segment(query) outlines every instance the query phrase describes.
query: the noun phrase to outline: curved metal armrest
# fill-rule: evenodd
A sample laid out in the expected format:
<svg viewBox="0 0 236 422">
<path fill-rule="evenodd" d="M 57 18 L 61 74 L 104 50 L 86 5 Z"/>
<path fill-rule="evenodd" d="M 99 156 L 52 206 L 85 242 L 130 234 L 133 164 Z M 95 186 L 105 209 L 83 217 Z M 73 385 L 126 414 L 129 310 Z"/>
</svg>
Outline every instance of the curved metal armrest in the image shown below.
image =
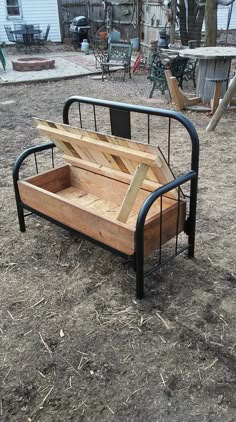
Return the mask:
<svg viewBox="0 0 236 422">
<path fill-rule="evenodd" d="M 196 172 L 192 170 L 187 173 L 183 175 L 179 176 L 179 177 L 154 191 L 148 196 L 142 205 L 139 212 L 136 225 L 136 230 L 137 232 L 141 229 L 139 228 L 144 226 L 145 220 L 149 210 L 155 201 L 163 195 L 176 188 L 189 181 L 195 179 L 193 178 L 197 178 L 197 172 Z"/>
<path fill-rule="evenodd" d="M 19 174 L 20 168 L 25 159 L 30 155 L 46 150 L 51 149 L 55 147 L 55 144 L 52 142 L 44 144 L 40 145 L 39 145 L 29 148 L 22 152 L 16 160 L 14 164 L 13 171 L 13 177 L 15 183 L 19 178 Z"/>
</svg>

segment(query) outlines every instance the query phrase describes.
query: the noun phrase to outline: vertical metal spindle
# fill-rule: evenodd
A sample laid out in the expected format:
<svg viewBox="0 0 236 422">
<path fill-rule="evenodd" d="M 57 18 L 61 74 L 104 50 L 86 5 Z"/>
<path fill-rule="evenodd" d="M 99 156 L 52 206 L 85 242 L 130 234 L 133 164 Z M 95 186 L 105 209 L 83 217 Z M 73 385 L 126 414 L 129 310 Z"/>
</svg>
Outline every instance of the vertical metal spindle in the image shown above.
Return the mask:
<svg viewBox="0 0 236 422">
<path fill-rule="evenodd" d="M 180 205 L 180 187 L 178 187 L 178 201 L 177 214 L 176 231 L 176 236 L 175 249 L 175 253 L 177 253 L 178 249 L 178 239 L 179 225 L 179 221 Z"/>
<path fill-rule="evenodd" d="M 82 129 L 82 120 L 81 107 L 81 103 L 80 102 L 78 103 L 79 109 L 80 122 L 80 126 Z"/>
<path fill-rule="evenodd" d="M 52 167 L 53 169 L 55 167 L 54 154 L 54 148 L 51 148 L 51 153 Z"/>
<path fill-rule="evenodd" d="M 148 144 L 150 144 L 150 116 L 148 113 Z"/>
<path fill-rule="evenodd" d="M 38 165 L 37 160 L 36 153 L 34 153 L 34 157 L 36 170 L 37 175 L 39 173 L 38 169 Z"/>
<path fill-rule="evenodd" d="M 159 239 L 160 237 L 159 246 L 159 264 L 161 264 L 162 252 L 162 194 L 160 197 L 160 235 Z"/>
<path fill-rule="evenodd" d="M 168 129 L 168 149 L 167 160 L 169 166 L 170 164 L 170 151 L 171 147 L 170 143 L 171 129 L 171 118 L 169 118 Z"/>
<path fill-rule="evenodd" d="M 94 122 L 95 132 L 97 132 L 97 125 L 96 116 L 95 105 L 93 105 L 93 110 L 94 118 Z"/>
</svg>

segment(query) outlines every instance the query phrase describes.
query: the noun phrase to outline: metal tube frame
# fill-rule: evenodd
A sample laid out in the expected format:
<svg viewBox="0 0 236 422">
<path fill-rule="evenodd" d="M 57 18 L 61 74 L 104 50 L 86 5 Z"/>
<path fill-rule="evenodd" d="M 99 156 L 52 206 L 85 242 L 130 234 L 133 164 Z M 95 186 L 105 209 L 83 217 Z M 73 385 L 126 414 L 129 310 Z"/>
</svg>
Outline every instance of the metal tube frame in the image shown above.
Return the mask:
<svg viewBox="0 0 236 422">
<path fill-rule="evenodd" d="M 15 162 L 14 164 L 13 171 L 13 182 L 15 194 L 16 204 L 17 207 L 18 219 L 21 233 L 26 231 L 25 223 L 25 219 L 26 215 L 24 213 L 24 209 L 25 207 L 20 198 L 19 190 L 18 188 L 18 184 L 20 168 L 25 159 L 31 155 L 34 155 L 35 160 L 37 159 L 36 158 L 35 154 L 46 150 L 53 149 L 56 145 L 52 142 L 49 143 L 32 147 L 22 152 Z M 37 171 L 37 161 L 35 161 L 36 169 Z M 52 154 L 52 160 L 54 166 L 53 156 Z"/>
<path fill-rule="evenodd" d="M 129 256 L 100 242 L 90 238 L 83 233 L 81 234 L 95 243 L 127 259 L 131 259 L 133 268 L 136 273 L 136 293 L 138 299 L 142 299 L 144 294 L 144 278 L 151 273 L 159 268 L 184 251 L 188 249 L 188 258 L 194 257 L 196 216 L 198 175 L 199 155 L 199 141 L 197 133 L 193 125 L 185 116 L 178 112 L 147 107 L 133 105 L 77 96 L 73 96 L 65 102 L 63 110 L 63 124 L 69 124 L 69 114 L 72 104 L 77 103 L 79 107 L 80 126 L 83 127 L 81 109 L 81 104 L 88 104 L 93 106 L 93 112 L 95 124 L 95 131 L 97 131 L 97 124 L 95 106 L 110 108 L 110 114 L 123 111 L 129 116 L 124 121 L 130 126 L 130 120 L 129 115 L 131 112 L 147 114 L 149 123 L 150 116 L 160 116 L 169 119 L 168 140 L 168 164 L 170 161 L 170 125 L 171 119 L 178 121 L 184 126 L 188 133 L 192 144 L 191 161 L 191 170 L 187 173 L 176 178 L 176 179 L 152 192 L 144 202 L 140 209 L 137 220 L 135 237 L 134 254 Z M 160 218 L 160 247 L 159 264 L 144 274 L 144 227 L 147 214 L 154 202 L 160 199 L 162 205 L 162 197 L 174 189 L 178 189 L 178 206 L 175 253 L 163 262 L 161 254 L 162 220 L 162 210 Z M 18 186 L 19 174 L 20 168 L 25 159 L 32 154 L 36 157 L 36 153 L 55 148 L 54 142 L 51 142 L 46 144 L 33 147 L 28 149 L 21 154 L 16 161 L 13 170 L 13 178 L 17 209 L 20 229 L 23 233 L 26 230 L 24 209 L 39 215 L 56 224 L 73 232 L 78 232 L 43 214 L 33 209 L 22 203 L 19 193 Z M 185 222 L 184 230 L 188 237 L 188 245 L 178 250 L 178 228 L 180 193 L 180 186 L 188 182 L 190 183 L 189 208 L 189 214 Z M 117 120 L 115 129 L 113 130 L 111 120 L 111 130 L 113 134 L 121 129 L 117 125 Z M 131 127 L 126 127 L 128 137 L 131 137 Z M 148 142 L 149 144 L 150 136 L 150 126 L 148 123 Z M 36 171 L 37 169 L 37 159 L 36 161 Z"/>
</svg>

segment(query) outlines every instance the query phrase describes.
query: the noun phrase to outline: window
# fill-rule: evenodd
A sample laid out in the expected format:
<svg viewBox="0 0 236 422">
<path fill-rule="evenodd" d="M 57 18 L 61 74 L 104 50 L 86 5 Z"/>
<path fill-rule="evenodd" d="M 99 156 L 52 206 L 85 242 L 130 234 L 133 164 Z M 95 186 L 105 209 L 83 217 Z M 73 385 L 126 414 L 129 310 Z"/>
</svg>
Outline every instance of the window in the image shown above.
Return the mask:
<svg viewBox="0 0 236 422">
<path fill-rule="evenodd" d="M 21 11 L 20 0 L 6 0 L 7 14 L 8 17 L 21 17 Z"/>
</svg>

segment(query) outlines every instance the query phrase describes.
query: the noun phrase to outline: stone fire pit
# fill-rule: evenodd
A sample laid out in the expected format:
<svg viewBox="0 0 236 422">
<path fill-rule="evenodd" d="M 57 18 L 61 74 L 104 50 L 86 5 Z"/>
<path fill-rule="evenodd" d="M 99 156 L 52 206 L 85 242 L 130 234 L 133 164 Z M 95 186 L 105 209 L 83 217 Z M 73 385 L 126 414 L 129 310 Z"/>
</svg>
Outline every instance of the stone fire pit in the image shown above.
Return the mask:
<svg viewBox="0 0 236 422">
<path fill-rule="evenodd" d="M 48 58 L 31 57 L 31 58 L 25 57 L 27 58 L 20 58 L 12 61 L 13 68 L 14 70 L 23 72 L 24 71 L 37 71 L 54 68 L 55 66 L 55 60 Z"/>
</svg>

